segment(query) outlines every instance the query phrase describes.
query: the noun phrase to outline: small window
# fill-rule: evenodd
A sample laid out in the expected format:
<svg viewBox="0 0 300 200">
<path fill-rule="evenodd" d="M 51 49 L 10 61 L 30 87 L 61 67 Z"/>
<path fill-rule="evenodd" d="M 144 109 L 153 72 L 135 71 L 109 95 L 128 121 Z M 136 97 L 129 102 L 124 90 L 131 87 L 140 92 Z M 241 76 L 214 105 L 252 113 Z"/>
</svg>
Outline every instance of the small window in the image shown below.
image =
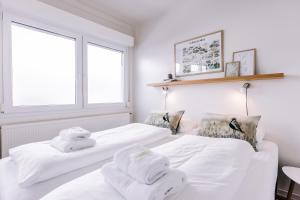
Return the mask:
<svg viewBox="0 0 300 200">
<path fill-rule="evenodd" d="M 57 105 L 69 105 L 76 104 L 76 39 L 52 33 L 47 31 L 16 23 L 11 23 L 11 42 L 12 88 L 12 107 L 23 106 L 34 106 Z"/>
<path fill-rule="evenodd" d="M 90 43 L 87 43 L 87 72 L 88 96 L 88 104 L 113 103 L 124 103 L 124 52 L 108 48 Z"/>
</svg>

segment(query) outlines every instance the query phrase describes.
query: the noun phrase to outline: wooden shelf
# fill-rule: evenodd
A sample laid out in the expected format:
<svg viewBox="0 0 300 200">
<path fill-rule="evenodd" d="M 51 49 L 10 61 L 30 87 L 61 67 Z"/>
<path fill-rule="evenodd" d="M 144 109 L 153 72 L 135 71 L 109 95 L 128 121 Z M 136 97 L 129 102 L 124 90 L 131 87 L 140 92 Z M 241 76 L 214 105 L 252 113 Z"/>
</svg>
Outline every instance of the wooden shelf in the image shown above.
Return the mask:
<svg viewBox="0 0 300 200">
<path fill-rule="evenodd" d="M 285 73 L 274 73 L 272 74 L 260 74 L 249 76 L 232 77 L 218 78 L 207 79 L 191 80 L 182 80 L 171 82 L 153 83 L 147 84 L 147 86 L 154 87 L 164 87 L 168 86 L 168 87 L 172 86 L 183 85 L 202 84 L 215 83 L 232 82 L 239 81 L 247 81 L 262 80 L 279 79 L 283 79 L 285 75 L 283 74 Z"/>
</svg>

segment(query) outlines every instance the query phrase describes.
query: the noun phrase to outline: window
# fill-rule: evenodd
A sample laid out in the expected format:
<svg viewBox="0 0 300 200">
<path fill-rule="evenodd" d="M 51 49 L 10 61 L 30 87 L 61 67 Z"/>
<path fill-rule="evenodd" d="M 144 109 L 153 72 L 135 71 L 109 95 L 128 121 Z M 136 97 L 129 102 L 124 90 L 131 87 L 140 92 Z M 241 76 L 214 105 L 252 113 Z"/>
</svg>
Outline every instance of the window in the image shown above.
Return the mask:
<svg viewBox="0 0 300 200">
<path fill-rule="evenodd" d="M 88 82 L 88 104 L 105 103 L 120 103 L 124 102 L 124 76 L 123 53 L 124 52 L 89 43 L 87 45 L 87 68 L 88 74 L 87 78 Z"/>
<path fill-rule="evenodd" d="M 11 23 L 11 33 L 12 51 L 11 58 L 12 64 L 12 102 L 13 106 L 33 106 L 56 105 L 76 104 L 76 56 L 75 39 L 62 36 L 48 32 L 15 23 Z"/>
<path fill-rule="evenodd" d="M 3 111 L 9 113 L 64 110 L 77 109 L 85 109 L 89 112 L 113 112 L 127 109 L 128 85 L 127 59 L 128 55 L 127 48 L 102 41 L 95 38 L 89 38 L 84 35 L 65 30 L 42 23 L 23 18 L 19 18 L 15 16 L 4 14 L 3 25 L 3 47 L 6 51 L 3 51 L 3 96 L 4 102 L 3 107 Z M 91 107 L 95 108 L 88 110 Z"/>
</svg>

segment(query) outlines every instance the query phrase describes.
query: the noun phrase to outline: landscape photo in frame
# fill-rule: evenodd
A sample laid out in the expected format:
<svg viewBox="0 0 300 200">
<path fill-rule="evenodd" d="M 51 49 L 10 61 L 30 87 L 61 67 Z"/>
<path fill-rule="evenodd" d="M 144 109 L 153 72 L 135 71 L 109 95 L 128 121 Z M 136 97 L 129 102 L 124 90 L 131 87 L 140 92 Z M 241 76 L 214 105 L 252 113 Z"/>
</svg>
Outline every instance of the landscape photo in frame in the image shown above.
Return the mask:
<svg viewBox="0 0 300 200">
<path fill-rule="evenodd" d="M 220 72 L 224 71 L 223 52 L 223 31 L 218 31 L 213 33 L 212 33 L 201 36 L 188 40 L 182 42 L 176 43 L 174 47 L 175 59 L 175 74 L 178 78 L 178 76 L 183 76 L 201 74 L 207 73 Z"/>
</svg>

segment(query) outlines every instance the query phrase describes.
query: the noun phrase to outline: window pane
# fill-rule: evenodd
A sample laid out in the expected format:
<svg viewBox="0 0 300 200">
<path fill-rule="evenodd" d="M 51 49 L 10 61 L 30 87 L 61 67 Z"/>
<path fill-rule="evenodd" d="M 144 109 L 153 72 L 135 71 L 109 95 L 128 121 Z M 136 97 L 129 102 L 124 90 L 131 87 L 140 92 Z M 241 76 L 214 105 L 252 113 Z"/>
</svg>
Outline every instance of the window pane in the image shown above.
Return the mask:
<svg viewBox="0 0 300 200">
<path fill-rule="evenodd" d="M 123 67 L 123 53 L 118 51 L 113 50 L 91 44 L 88 44 L 88 78 L 88 103 L 114 103 L 123 102 L 123 87 L 123 78 L 124 74 Z"/>
<path fill-rule="evenodd" d="M 75 45 L 76 39 L 60 36 L 33 28 L 13 23 L 11 27 L 12 35 L 12 89 L 13 106 L 26 106 L 49 105 L 75 104 L 76 80 L 75 53 L 76 55 Z"/>
</svg>

